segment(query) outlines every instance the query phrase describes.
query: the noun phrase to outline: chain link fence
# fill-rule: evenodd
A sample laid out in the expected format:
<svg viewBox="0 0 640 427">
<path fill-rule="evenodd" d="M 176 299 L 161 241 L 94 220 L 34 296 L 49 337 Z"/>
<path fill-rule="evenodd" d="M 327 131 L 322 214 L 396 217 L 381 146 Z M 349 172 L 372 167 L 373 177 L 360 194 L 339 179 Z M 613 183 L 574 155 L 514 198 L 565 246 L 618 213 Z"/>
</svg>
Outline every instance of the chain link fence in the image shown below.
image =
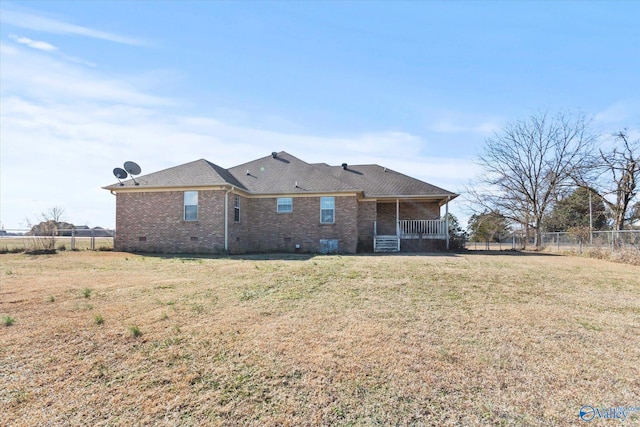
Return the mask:
<svg viewBox="0 0 640 427">
<path fill-rule="evenodd" d="M 65 250 L 113 250 L 115 234 L 115 230 L 111 229 L 97 228 L 85 228 L 61 229 L 50 235 L 35 235 L 31 234 L 29 229 L 0 229 L 0 253 L 30 251 L 46 249 Z"/>
<path fill-rule="evenodd" d="M 541 246 L 547 250 L 555 250 L 559 251 L 574 250 L 579 250 L 582 248 L 590 248 L 609 249 L 613 251 L 627 249 L 636 249 L 640 250 L 640 230 L 611 230 L 609 231 L 599 231 L 587 232 L 582 235 L 566 232 L 554 232 L 542 233 Z M 493 250 L 497 249 L 508 250 L 517 250 L 535 247 L 535 237 L 532 232 L 528 238 L 521 232 L 516 232 L 497 236 L 489 242 L 467 242 L 467 248 L 477 250 Z"/>
<path fill-rule="evenodd" d="M 599 258 L 610 259 L 640 265 L 640 230 L 610 230 L 608 231 L 596 231 L 579 234 L 567 232 L 554 232 L 542 233 L 541 247 L 545 252 L 583 254 Z M 535 236 L 531 235 L 527 237 L 523 232 L 515 232 L 498 236 L 490 242 L 474 242 L 470 241 L 466 243 L 466 248 L 470 250 L 519 250 L 535 248 Z"/>
</svg>

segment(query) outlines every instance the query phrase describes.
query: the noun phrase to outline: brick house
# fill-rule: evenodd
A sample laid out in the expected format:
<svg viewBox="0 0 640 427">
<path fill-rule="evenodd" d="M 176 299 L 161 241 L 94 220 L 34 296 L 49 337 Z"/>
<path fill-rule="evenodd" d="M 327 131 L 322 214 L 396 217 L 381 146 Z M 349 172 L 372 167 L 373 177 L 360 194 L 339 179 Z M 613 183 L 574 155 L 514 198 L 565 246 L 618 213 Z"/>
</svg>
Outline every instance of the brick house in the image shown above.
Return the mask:
<svg viewBox="0 0 640 427">
<path fill-rule="evenodd" d="M 446 248 L 448 243 L 447 222 L 441 219 L 441 208 L 458 195 L 378 165 L 346 165 L 309 164 L 285 152 L 275 153 L 229 169 L 225 169 L 203 159 L 181 165 L 104 187 L 116 196 L 116 227 L 115 250 L 128 251 L 175 253 L 227 253 L 276 252 L 347 253 L 381 251 L 422 251 Z"/>
</svg>

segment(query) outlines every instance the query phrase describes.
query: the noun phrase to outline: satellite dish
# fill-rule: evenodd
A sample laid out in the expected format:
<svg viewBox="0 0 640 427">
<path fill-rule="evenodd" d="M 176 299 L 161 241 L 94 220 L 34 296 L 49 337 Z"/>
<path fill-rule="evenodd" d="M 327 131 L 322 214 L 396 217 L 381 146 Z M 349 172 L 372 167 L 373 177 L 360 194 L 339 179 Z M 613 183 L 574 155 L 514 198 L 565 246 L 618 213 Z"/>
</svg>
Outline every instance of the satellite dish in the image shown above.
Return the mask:
<svg viewBox="0 0 640 427">
<path fill-rule="evenodd" d="M 141 169 L 139 165 L 136 163 L 132 161 L 126 161 L 124 164 L 124 168 L 129 175 L 131 175 L 131 178 L 136 186 L 140 184 L 134 179 L 133 175 L 138 175 L 141 173 Z"/>
<path fill-rule="evenodd" d="M 127 173 L 124 169 L 120 168 L 116 168 L 113 170 L 113 174 L 119 179 L 126 179 L 128 175 Z"/>
<path fill-rule="evenodd" d="M 128 161 L 124 163 L 124 169 L 131 175 L 138 175 L 141 173 L 141 169 L 139 165 L 136 163 L 132 161 Z"/>
<path fill-rule="evenodd" d="M 122 186 L 124 185 L 121 180 L 122 179 L 126 179 L 128 175 L 126 171 L 124 169 L 120 168 L 115 168 L 113 171 L 113 173 L 116 177 L 120 183 L 121 187 Z"/>
</svg>

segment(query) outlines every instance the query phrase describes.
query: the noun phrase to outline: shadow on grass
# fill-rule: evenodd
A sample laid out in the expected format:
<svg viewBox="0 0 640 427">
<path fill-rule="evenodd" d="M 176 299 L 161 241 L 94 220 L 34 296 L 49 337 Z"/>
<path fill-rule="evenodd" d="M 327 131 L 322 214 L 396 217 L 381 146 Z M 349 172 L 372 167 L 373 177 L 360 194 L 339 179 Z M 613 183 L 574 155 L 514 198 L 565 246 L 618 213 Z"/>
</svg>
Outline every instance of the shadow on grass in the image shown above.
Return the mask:
<svg viewBox="0 0 640 427">
<path fill-rule="evenodd" d="M 460 252 L 461 254 L 472 255 L 492 255 L 515 256 L 548 256 L 553 257 L 564 256 L 561 254 L 554 253 L 535 251 L 528 251 L 507 249 L 501 250 L 488 250 L 472 249 L 464 252 Z"/>
<path fill-rule="evenodd" d="M 157 253 L 132 252 L 132 254 L 148 257 L 167 259 L 176 259 L 186 261 L 196 261 L 204 259 L 211 259 L 246 260 L 259 261 L 280 260 L 301 261 L 305 261 L 321 255 L 315 254 L 280 253 L 267 253 L 245 254 L 232 255 L 222 254 L 189 254 L 183 253 L 181 254 Z"/>
<path fill-rule="evenodd" d="M 341 254 L 294 253 L 259 253 L 226 255 L 228 254 L 195 254 L 177 253 L 173 254 L 165 253 L 156 253 L 130 252 L 133 254 L 147 257 L 167 259 L 176 259 L 184 261 L 196 261 L 206 259 L 218 259 L 239 260 L 262 261 L 306 261 L 318 257 L 336 256 L 347 257 L 451 257 L 453 258 L 465 255 L 490 255 L 513 256 L 546 256 L 553 257 L 564 256 L 561 254 L 542 252 L 505 249 L 506 250 L 469 250 L 453 252 L 393 252 L 371 253 Z"/>
</svg>

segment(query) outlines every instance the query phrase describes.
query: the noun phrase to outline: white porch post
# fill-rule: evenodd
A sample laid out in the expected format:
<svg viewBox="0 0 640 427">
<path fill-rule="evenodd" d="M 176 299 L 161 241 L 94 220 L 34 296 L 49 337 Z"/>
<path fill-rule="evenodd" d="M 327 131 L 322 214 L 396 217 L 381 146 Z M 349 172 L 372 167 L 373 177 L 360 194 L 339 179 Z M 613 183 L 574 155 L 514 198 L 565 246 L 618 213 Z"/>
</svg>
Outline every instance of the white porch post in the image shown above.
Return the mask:
<svg viewBox="0 0 640 427">
<path fill-rule="evenodd" d="M 446 249 L 449 250 L 450 243 L 449 240 L 449 216 L 448 218 L 449 211 L 448 209 L 449 197 L 447 197 L 445 208 L 445 221 L 446 245 Z"/>
<path fill-rule="evenodd" d="M 397 246 L 398 252 L 400 249 L 400 235 L 399 216 L 399 199 L 396 199 L 396 226 Z"/>
<path fill-rule="evenodd" d="M 400 235 L 399 230 L 399 199 L 396 199 L 396 235 L 398 236 Z"/>
</svg>

